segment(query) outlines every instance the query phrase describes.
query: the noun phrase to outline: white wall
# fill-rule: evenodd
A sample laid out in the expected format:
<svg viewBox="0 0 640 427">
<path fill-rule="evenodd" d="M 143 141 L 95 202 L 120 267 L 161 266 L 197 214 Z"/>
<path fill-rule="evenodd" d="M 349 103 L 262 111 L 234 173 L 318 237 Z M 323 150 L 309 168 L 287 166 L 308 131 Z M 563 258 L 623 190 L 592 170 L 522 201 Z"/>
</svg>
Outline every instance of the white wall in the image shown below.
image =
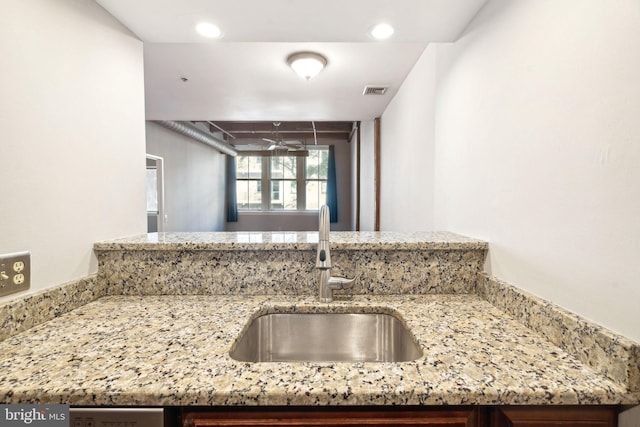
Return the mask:
<svg viewBox="0 0 640 427">
<path fill-rule="evenodd" d="M 435 185 L 436 227 L 489 240 L 490 258 L 487 267 L 494 275 L 578 313 L 640 342 L 640 59 L 640 10 L 637 0 L 491 0 L 457 43 L 437 47 L 438 81 L 436 123 L 436 180 Z"/>
<path fill-rule="evenodd" d="M 213 148 L 190 138 L 165 128 L 154 122 L 147 122 L 146 129 L 147 138 L 146 145 L 148 153 L 164 159 L 165 232 L 180 232 L 223 231 L 226 214 L 225 195 L 225 155 Z"/>
<path fill-rule="evenodd" d="M 97 263 L 91 247 L 95 241 L 143 232 L 146 224 L 145 205 L 144 100 L 142 43 L 93 2 L 73 0 L 4 0 L 0 17 L 0 147 L 0 253 L 31 250 L 32 286 L 30 291 L 2 299 L 7 300 L 79 278 L 97 270 Z"/>
<path fill-rule="evenodd" d="M 369 121 L 361 121 L 361 140 L 360 196 L 360 231 L 373 231 L 375 227 L 375 130 L 375 125 L 373 120 Z"/>
<path fill-rule="evenodd" d="M 434 185 L 434 135 L 435 47 L 430 45 L 425 50 L 382 115 L 381 120 L 381 195 L 380 218 L 381 230 L 400 231 L 429 230 L 433 229 L 434 203 L 433 199 Z"/>
</svg>

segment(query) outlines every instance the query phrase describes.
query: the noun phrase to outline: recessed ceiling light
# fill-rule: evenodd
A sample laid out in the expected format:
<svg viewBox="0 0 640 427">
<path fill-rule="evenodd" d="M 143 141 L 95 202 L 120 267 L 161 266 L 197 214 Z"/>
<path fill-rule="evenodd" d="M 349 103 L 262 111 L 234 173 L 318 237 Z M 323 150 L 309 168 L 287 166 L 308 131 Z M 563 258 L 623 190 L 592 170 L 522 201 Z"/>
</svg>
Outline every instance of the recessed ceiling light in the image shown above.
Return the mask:
<svg viewBox="0 0 640 427">
<path fill-rule="evenodd" d="M 196 31 L 201 35 L 208 38 L 217 38 L 221 36 L 221 32 L 220 28 L 213 24 L 207 22 L 203 22 L 196 25 Z"/>
<path fill-rule="evenodd" d="M 314 77 L 326 66 L 327 62 L 326 58 L 319 54 L 312 52 L 299 52 L 293 54 L 288 57 L 287 62 L 292 69 L 299 75 L 307 80 L 308 80 Z"/>
<path fill-rule="evenodd" d="M 390 25 L 385 23 L 376 24 L 372 29 L 370 33 L 375 39 L 381 40 L 389 38 L 394 32 L 394 28 Z"/>
</svg>

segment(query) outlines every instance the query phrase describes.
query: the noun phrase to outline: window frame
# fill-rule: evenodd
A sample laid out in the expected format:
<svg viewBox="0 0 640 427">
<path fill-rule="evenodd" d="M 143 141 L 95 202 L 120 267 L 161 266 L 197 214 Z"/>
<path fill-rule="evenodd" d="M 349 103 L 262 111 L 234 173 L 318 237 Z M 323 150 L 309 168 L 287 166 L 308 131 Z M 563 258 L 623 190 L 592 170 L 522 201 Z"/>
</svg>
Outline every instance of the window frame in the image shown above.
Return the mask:
<svg viewBox="0 0 640 427">
<path fill-rule="evenodd" d="M 327 184 L 328 178 L 307 179 L 306 174 L 307 160 L 308 156 L 292 156 L 296 161 L 296 180 L 288 178 L 271 178 L 272 157 L 288 157 L 286 153 L 281 154 L 277 153 L 269 155 L 265 155 L 260 153 L 248 152 L 247 154 L 239 153 L 239 156 L 248 157 L 260 157 L 262 174 L 260 180 L 248 178 L 240 178 L 236 177 L 236 184 L 241 181 L 244 182 L 252 180 L 261 182 L 262 189 L 261 194 L 261 209 L 249 209 L 240 207 L 240 201 L 238 197 L 236 201 L 238 212 L 242 213 L 261 214 L 259 213 L 280 214 L 314 212 L 318 212 L 318 209 L 306 209 L 306 188 L 307 182 L 318 182 L 320 186 L 324 183 Z M 285 181 L 294 181 L 296 184 L 296 209 L 271 209 L 272 182 L 283 182 Z M 328 157 L 329 146 L 319 146 L 309 147 L 308 150 L 322 150 L 326 151 Z M 281 184 L 280 193 L 284 192 L 284 185 Z"/>
</svg>

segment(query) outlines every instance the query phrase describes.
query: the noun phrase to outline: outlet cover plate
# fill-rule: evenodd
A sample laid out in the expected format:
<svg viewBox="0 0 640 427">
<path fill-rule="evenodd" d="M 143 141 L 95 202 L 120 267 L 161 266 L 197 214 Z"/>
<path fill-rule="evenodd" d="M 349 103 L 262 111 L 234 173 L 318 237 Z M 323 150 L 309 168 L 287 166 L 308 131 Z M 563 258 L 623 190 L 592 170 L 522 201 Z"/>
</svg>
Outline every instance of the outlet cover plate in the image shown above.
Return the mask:
<svg viewBox="0 0 640 427">
<path fill-rule="evenodd" d="M 4 296 L 30 289 L 30 252 L 20 252 L 18 253 L 4 254 L 0 255 L 0 296 Z"/>
</svg>

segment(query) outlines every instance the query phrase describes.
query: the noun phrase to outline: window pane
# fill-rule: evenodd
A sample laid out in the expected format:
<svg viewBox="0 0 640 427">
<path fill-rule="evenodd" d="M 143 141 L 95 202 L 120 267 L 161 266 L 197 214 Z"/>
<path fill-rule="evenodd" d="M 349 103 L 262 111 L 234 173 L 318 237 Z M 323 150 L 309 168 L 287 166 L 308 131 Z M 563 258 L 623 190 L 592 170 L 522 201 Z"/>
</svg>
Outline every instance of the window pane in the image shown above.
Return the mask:
<svg viewBox="0 0 640 427">
<path fill-rule="evenodd" d="M 305 178 L 309 179 L 318 178 L 318 171 L 319 157 L 317 149 L 309 149 L 309 154 L 306 158 L 306 165 Z"/>
<path fill-rule="evenodd" d="M 282 179 L 284 174 L 283 173 L 283 168 L 282 159 L 284 158 L 277 156 L 273 156 L 275 157 L 271 157 L 270 162 L 271 163 L 270 168 L 270 173 L 271 179 Z"/>
<path fill-rule="evenodd" d="M 285 180 L 279 181 L 271 181 L 271 204 L 270 209 L 275 210 L 297 210 L 297 184 L 295 181 Z"/>
<path fill-rule="evenodd" d="M 326 203 L 326 194 L 327 186 L 326 181 L 311 180 L 306 182 L 305 205 L 305 210 L 318 210 L 320 206 Z"/>
<path fill-rule="evenodd" d="M 239 178 L 248 178 L 249 174 L 249 168 L 248 157 L 244 156 L 237 156 L 236 159 L 236 177 Z"/>
<path fill-rule="evenodd" d="M 309 155 L 306 159 L 306 166 L 305 175 L 306 179 L 305 188 L 305 210 L 318 210 L 320 206 L 326 203 L 326 180 L 328 176 L 328 155 L 329 151 L 327 147 L 309 148 Z"/>
<path fill-rule="evenodd" d="M 260 182 L 253 180 L 238 180 L 236 183 L 236 196 L 238 209 L 245 210 L 261 210 L 261 195 Z"/>
<path fill-rule="evenodd" d="M 296 170 L 297 160 L 295 156 L 288 156 L 283 158 L 284 179 L 296 179 Z"/>
<path fill-rule="evenodd" d="M 309 155 L 306 159 L 306 166 L 305 177 L 308 179 L 327 179 L 328 163 L 328 148 L 311 148 L 309 151 Z"/>
<path fill-rule="evenodd" d="M 261 179 L 262 173 L 262 158 L 259 156 L 249 156 L 249 178 L 254 179 Z"/>
<path fill-rule="evenodd" d="M 236 174 L 237 179 L 261 179 L 262 163 L 261 158 L 258 156 L 236 156 Z"/>
<path fill-rule="evenodd" d="M 318 210 L 320 205 L 319 204 L 319 181 L 306 181 L 305 205 L 306 203 L 305 209 L 310 210 Z"/>
<path fill-rule="evenodd" d="M 283 181 L 284 186 L 283 190 L 284 202 L 284 210 L 297 210 L 297 185 L 296 181 Z"/>
<path fill-rule="evenodd" d="M 296 156 L 276 156 L 271 158 L 271 179 L 296 179 Z"/>
<path fill-rule="evenodd" d="M 281 181 L 271 181 L 271 209 L 278 210 L 284 209 L 283 208 L 281 188 Z"/>
<path fill-rule="evenodd" d="M 253 181 L 248 181 L 249 185 L 249 209 L 254 210 L 262 210 L 262 192 L 261 185 L 260 181 L 256 181 L 252 180 Z"/>
<path fill-rule="evenodd" d="M 248 181 L 244 180 L 242 181 L 238 180 L 236 183 L 236 198 L 238 209 L 248 209 L 249 207 L 248 185 Z"/>
<path fill-rule="evenodd" d="M 329 153 L 328 149 L 324 149 L 320 151 L 319 173 L 319 178 L 321 179 L 325 179 L 325 181 L 328 177 L 328 163 Z"/>
</svg>

